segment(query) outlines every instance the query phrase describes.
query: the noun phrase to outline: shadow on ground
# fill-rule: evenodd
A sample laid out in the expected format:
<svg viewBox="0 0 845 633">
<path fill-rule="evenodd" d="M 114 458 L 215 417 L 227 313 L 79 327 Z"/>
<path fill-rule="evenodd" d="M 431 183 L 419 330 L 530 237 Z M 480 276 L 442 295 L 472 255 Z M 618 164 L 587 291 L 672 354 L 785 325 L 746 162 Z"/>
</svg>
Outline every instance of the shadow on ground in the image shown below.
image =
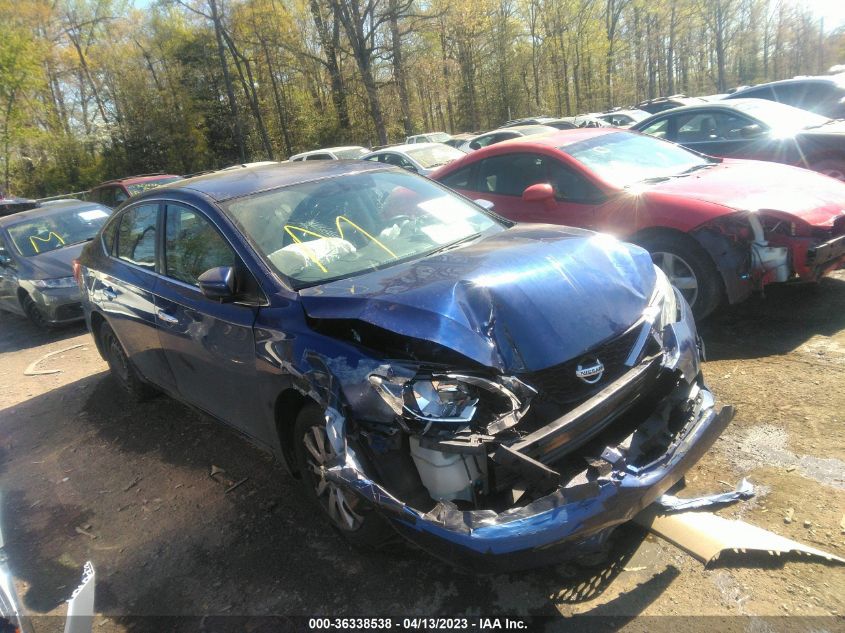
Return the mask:
<svg viewBox="0 0 845 633">
<path fill-rule="evenodd" d="M 124 399 L 109 375 L 98 373 L 0 412 L 15 440 L 15 450 L 7 453 L 0 486 L 8 492 L 4 520 L 13 522 L 7 547 L 11 569 L 30 586 L 24 597 L 26 608 L 43 613 L 58 606 L 77 584 L 83 561 L 92 560 L 97 570 L 97 611 L 115 616 L 300 614 L 309 615 L 403 614 L 408 615 L 512 613 L 555 616 L 581 604 L 580 610 L 594 602 L 599 613 L 633 617 L 656 600 L 678 572 L 671 567 L 655 571 L 655 577 L 615 598 L 601 601 L 645 536 L 637 527 L 625 526 L 615 533 L 608 560 L 594 568 L 568 564 L 519 574 L 475 576 L 454 569 L 403 543 L 375 553 L 352 549 L 307 502 L 297 483 L 281 466 L 226 427 L 164 396 L 136 406 Z M 223 469 L 231 480 L 248 479 L 232 492 L 209 476 L 211 464 Z M 60 402 L 63 423 L 44 412 L 55 411 Z M 67 473 L 68 482 L 58 485 L 55 479 Z M 97 538 L 79 534 L 80 525 Z"/>
<path fill-rule="evenodd" d="M 832 336 L 845 328 L 845 279 L 841 275 L 837 277 L 827 277 L 817 284 L 774 285 L 767 288 L 765 296 L 756 295 L 739 305 L 721 308 L 698 327 L 705 344 L 708 360 L 748 359 L 789 353 L 816 335 Z"/>
<path fill-rule="evenodd" d="M 68 325 L 49 329 L 38 328 L 27 319 L 17 315 L 5 312 L 0 312 L 0 353 L 13 352 L 63 340 L 77 336 L 85 332 L 85 326 L 83 322 Z"/>
</svg>

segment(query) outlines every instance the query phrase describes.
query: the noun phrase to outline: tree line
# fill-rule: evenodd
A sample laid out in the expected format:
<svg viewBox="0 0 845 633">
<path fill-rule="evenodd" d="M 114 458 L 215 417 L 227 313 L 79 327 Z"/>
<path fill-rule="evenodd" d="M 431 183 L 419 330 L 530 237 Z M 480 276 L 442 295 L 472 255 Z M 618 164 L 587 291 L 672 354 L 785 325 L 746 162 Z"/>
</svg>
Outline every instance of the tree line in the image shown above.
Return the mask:
<svg viewBox="0 0 845 633">
<path fill-rule="evenodd" d="M 818 72 L 845 59 L 845 31 L 825 31 L 821 20 L 796 0 L 327 0 L 157 0 L 139 7 L 122 0 L 0 0 L 0 140 L 3 190 L 8 194 L 43 196 L 84 189 L 104 179 L 145 172 L 191 173 L 248 161 L 282 159 L 297 151 L 341 144 L 383 145 L 420 132 L 442 130 L 454 133 L 490 129 L 513 117 L 538 114 L 571 115 L 681 92 L 692 95 L 723 92 L 735 86 Z"/>
</svg>

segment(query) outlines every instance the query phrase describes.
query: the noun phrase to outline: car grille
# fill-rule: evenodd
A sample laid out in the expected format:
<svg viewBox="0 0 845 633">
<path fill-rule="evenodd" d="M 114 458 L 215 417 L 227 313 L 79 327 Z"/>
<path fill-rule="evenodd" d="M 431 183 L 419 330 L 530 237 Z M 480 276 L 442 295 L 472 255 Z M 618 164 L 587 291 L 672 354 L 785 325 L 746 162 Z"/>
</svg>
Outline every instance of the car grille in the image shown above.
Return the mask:
<svg viewBox="0 0 845 633">
<path fill-rule="evenodd" d="M 544 423 L 561 415 L 597 393 L 631 368 L 625 363 L 637 342 L 642 326 L 637 326 L 619 336 L 598 345 L 576 358 L 555 366 L 520 376 L 523 381 L 535 388 L 538 392 L 532 405 L 538 423 Z M 594 384 L 589 384 L 575 375 L 578 365 L 599 359 L 604 366 L 604 372 L 599 380 Z M 659 352 L 659 346 L 653 337 L 649 337 L 646 344 L 636 359 L 638 362 L 644 355 Z"/>
</svg>

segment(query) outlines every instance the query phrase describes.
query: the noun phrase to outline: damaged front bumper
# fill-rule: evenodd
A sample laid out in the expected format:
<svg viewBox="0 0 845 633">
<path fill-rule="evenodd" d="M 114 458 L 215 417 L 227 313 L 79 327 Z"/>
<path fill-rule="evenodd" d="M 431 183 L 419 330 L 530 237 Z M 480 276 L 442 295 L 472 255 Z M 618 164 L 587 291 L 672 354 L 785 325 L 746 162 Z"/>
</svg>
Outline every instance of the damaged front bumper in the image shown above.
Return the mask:
<svg viewBox="0 0 845 633">
<path fill-rule="evenodd" d="M 512 570 L 539 566 L 600 551 L 615 526 L 630 520 L 674 485 L 709 449 L 733 417 L 732 407 L 719 408 L 701 380 L 695 331 L 687 305 L 683 304 L 683 318 L 663 330 L 663 352 L 642 359 L 601 391 L 556 420 L 494 451 L 487 466 L 520 472 L 545 494 L 536 494 L 499 512 L 489 509 L 463 509 L 453 501 L 441 500 L 425 511 L 402 500 L 367 475 L 352 446 L 346 442 L 346 422 L 339 414 L 331 417 L 329 438 L 345 455 L 343 462 L 328 469 L 327 477 L 363 499 L 389 519 L 402 535 L 445 561 L 481 571 Z M 663 385 L 658 395 L 647 399 L 645 385 L 655 385 L 659 379 Z M 575 463 L 586 467 L 570 468 Z"/>
<path fill-rule="evenodd" d="M 672 407 L 663 420 L 658 415 L 639 428 L 653 427 L 668 428 L 684 419 L 670 446 L 662 455 L 642 466 L 631 465 L 626 458 L 626 447 L 607 446 L 601 457 L 607 468 L 597 465 L 582 481 L 572 481 L 553 492 L 524 506 L 499 513 L 487 510 L 461 511 L 453 503 L 441 501 L 429 512 L 423 513 L 403 503 L 365 475 L 354 464 L 354 458 L 329 470 L 329 477 L 365 499 L 391 519 L 402 534 L 432 553 L 451 562 L 478 569 L 497 570 L 526 568 L 584 555 L 599 550 L 613 527 L 629 520 L 673 486 L 712 445 L 733 417 L 733 410 L 729 406 L 716 411 L 712 394 L 696 382 L 690 385 L 682 381 L 687 397 L 680 401 L 678 393 L 670 394 L 662 404 Z"/>
</svg>

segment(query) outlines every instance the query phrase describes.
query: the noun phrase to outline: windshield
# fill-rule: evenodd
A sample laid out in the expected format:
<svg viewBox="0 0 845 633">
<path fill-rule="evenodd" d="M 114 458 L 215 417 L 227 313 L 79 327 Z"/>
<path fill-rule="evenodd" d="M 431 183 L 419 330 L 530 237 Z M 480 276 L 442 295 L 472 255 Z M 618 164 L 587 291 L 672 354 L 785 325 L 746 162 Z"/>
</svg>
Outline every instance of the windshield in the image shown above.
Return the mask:
<svg viewBox="0 0 845 633">
<path fill-rule="evenodd" d="M 368 150 L 362 147 L 357 148 L 348 149 L 340 150 L 334 150 L 334 153 L 338 159 L 356 159 L 370 152 Z"/>
<path fill-rule="evenodd" d="M 543 125 L 535 125 L 531 126 L 520 126 L 517 128 L 519 132 L 526 136 L 529 135 L 539 134 L 551 132 L 557 132 L 556 129 L 549 126 Z"/>
<path fill-rule="evenodd" d="M 272 268 L 292 280 L 297 288 L 351 276 L 420 257 L 481 233 L 502 230 L 502 226 L 473 204 L 429 180 L 403 172 L 385 171 L 350 175 L 324 180 L 299 184 L 234 200 L 226 205 L 228 212 Z"/>
<path fill-rule="evenodd" d="M 42 253 L 56 250 L 92 239 L 112 212 L 104 207 L 96 206 L 76 207 L 60 212 L 32 218 L 8 227 L 8 232 L 17 250 L 26 258 Z"/>
<path fill-rule="evenodd" d="M 759 120 L 774 131 L 788 129 L 788 130 L 801 129 L 820 126 L 830 121 L 830 119 L 812 112 L 778 102 L 760 99 L 751 99 L 747 100 L 737 100 L 732 102 L 735 108 Z"/>
<path fill-rule="evenodd" d="M 711 164 L 707 159 L 671 143 L 643 135 L 624 132 L 615 132 L 594 137 L 559 148 L 589 168 L 605 181 L 619 187 L 624 187 L 643 180 L 675 176 L 694 168 Z"/>
<path fill-rule="evenodd" d="M 464 156 L 464 153 L 452 147 L 445 145 L 436 145 L 432 146 L 408 149 L 406 153 L 420 164 L 423 168 L 428 169 L 444 165 Z"/>
<path fill-rule="evenodd" d="M 168 176 L 138 183 L 126 185 L 126 187 L 131 195 L 133 196 L 168 183 L 174 182 L 183 179 L 179 176 Z"/>
</svg>

